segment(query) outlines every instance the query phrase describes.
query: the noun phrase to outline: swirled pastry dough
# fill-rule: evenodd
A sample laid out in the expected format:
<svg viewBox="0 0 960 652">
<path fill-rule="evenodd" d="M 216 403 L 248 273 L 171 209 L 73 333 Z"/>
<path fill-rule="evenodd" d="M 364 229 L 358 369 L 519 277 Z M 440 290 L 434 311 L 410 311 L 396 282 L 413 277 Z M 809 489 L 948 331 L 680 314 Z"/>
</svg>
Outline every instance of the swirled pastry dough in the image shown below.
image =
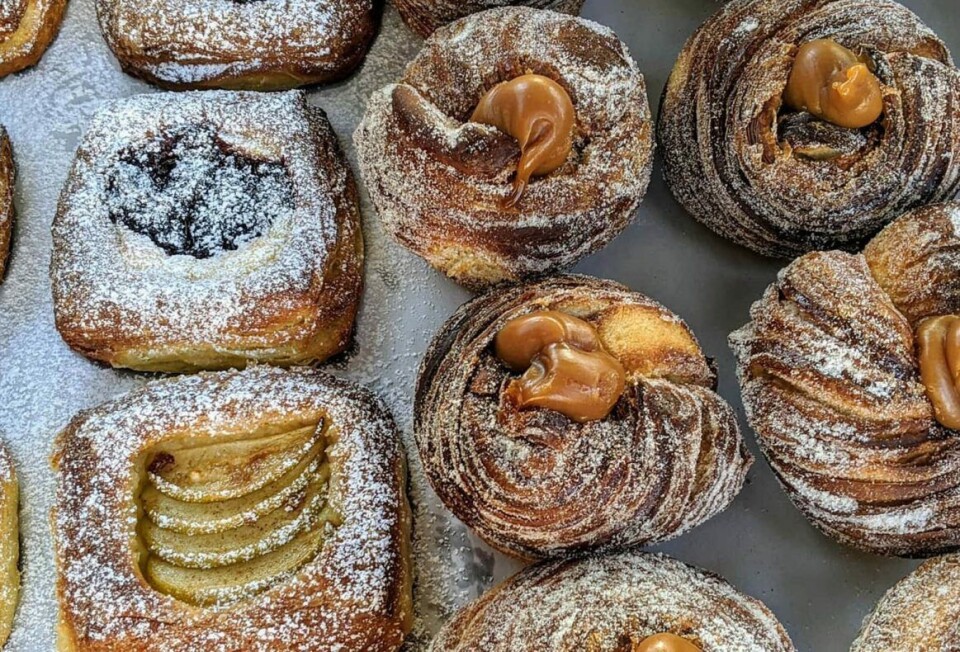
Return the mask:
<svg viewBox="0 0 960 652">
<path fill-rule="evenodd" d="M 592 22 L 553 12 L 510 6 L 473 15 L 436 31 L 399 81 L 374 93 L 355 135 L 361 171 L 374 204 L 388 232 L 402 244 L 459 283 L 476 289 L 506 280 L 519 280 L 570 266 L 588 254 L 602 248 L 629 224 L 646 191 L 652 163 L 652 126 L 644 79 L 626 47 L 610 30 Z M 521 153 L 516 140 L 492 126 L 468 121 L 487 89 L 525 74 L 538 74 L 559 83 L 571 97 L 576 114 L 572 152 L 562 167 L 531 182 L 515 205 L 505 208 Z"/>
<path fill-rule="evenodd" d="M 637 649 L 646 637 L 669 632 L 693 643 L 706 652 L 794 652 L 794 646 L 774 615 L 760 602 L 740 592 L 719 577 L 661 555 L 630 551 L 614 554 L 540 563 L 523 571 L 484 594 L 453 617 L 433 641 L 430 652 L 464 652 L 482 649 L 486 652 L 601 652 Z"/>
<path fill-rule="evenodd" d="M 497 289 L 462 306 L 437 333 L 420 369 L 415 405 L 415 434 L 428 479 L 445 505 L 492 546 L 519 557 L 557 556 L 580 550 L 646 544 L 677 536 L 722 511 L 739 492 L 752 459 L 743 445 L 733 410 L 715 391 L 716 374 L 687 325 L 663 306 L 616 283 L 582 276 L 560 276 L 529 284 Z M 539 310 L 557 310 L 590 322 L 597 331 L 605 350 L 623 365 L 628 385 L 608 417 L 578 423 L 557 412 L 542 408 L 517 409 L 506 388 L 518 374 L 511 371 L 494 355 L 494 337 L 509 320 Z"/>
<path fill-rule="evenodd" d="M 915 14 L 893 0 L 734 0 L 727 3 L 692 36 L 683 49 L 664 93 L 658 131 L 664 155 L 665 177 L 675 197 L 697 219 L 726 238 L 766 255 L 792 257 L 812 250 L 833 248 L 858 249 L 863 242 L 908 209 L 954 198 L 960 190 L 960 78 L 945 45 Z M 783 107 L 783 96 L 799 47 L 814 39 L 831 39 L 860 55 L 880 81 L 884 107 L 881 120 L 861 129 L 847 129 Z"/>
<path fill-rule="evenodd" d="M 915 325 L 926 316 L 960 313 L 960 204 L 945 204 L 914 210 L 887 227 L 858 256 L 837 251 L 808 253 L 787 267 L 751 309 L 751 322 L 731 335 L 748 418 L 772 467 L 796 505 L 824 532 L 844 543 L 879 554 L 925 556 L 960 548 L 960 436 L 936 422 L 933 407 L 920 377 L 915 340 Z"/>
</svg>

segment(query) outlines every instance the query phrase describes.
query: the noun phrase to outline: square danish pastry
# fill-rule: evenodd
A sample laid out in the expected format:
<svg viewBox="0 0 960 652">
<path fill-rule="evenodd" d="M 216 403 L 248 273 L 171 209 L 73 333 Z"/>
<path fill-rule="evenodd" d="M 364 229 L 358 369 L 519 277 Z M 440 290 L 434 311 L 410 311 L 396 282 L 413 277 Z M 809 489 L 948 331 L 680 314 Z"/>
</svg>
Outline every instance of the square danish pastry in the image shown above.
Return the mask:
<svg viewBox="0 0 960 652">
<path fill-rule="evenodd" d="M 58 482 L 54 518 L 60 613 L 57 648 L 62 652 L 213 652 L 287 652 L 323 649 L 344 652 L 392 652 L 398 649 L 412 624 L 409 509 L 405 495 L 406 469 L 397 427 L 379 401 L 363 388 L 308 368 L 288 370 L 262 366 L 240 371 L 183 376 L 154 383 L 77 416 L 58 437 L 54 459 Z"/>
<path fill-rule="evenodd" d="M 94 119 L 80 146 L 54 221 L 51 272 L 57 328 L 66 342 L 78 352 L 117 367 L 170 372 L 225 368 L 259 362 L 287 365 L 319 361 L 342 351 L 349 344 L 362 287 L 363 249 L 356 187 L 346 161 L 323 111 L 308 106 L 301 92 L 268 95 L 244 92 L 213 92 L 141 96 L 108 104 Z"/>
</svg>

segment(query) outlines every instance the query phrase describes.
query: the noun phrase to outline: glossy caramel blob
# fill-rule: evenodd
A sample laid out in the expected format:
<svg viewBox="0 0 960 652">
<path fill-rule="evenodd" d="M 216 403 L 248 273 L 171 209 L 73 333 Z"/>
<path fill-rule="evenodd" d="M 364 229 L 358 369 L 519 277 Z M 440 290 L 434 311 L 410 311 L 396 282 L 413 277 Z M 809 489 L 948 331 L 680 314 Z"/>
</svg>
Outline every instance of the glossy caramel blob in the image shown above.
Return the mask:
<svg viewBox="0 0 960 652">
<path fill-rule="evenodd" d="M 520 378 L 513 381 L 507 387 L 508 398 L 520 407 L 537 407 L 555 410 L 578 422 L 600 420 L 608 415 L 623 393 L 625 385 L 625 372 L 619 361 L 604 350 L 594 326 L 585 321 L 559 311 L 539 311 L 509 321 L 497 334 L 494 345 L 497 356 L 512 370 L 525 372 Z"/>
<path fill-rule="evenodd" d="M 670 633 L 661 633 L 647 638 L 633 646 L 632 652 L 701 652 L 701 649 L 686 639 Z"/>
<path fill-rule="evenodd" d="M 855 53 L 830 39 L 819 39 L 803 44 L 798 50 L 784 94 L 784 104 L 793 110 L 804 111 L 833 124 L 848 128 L 862 128 L 875 122 L 883 114 L 883 94 L 879 80 Z"/>
<path fill-rule="evenodd" d="M 571 98 L 563 87 L 547 77 L 533 74 L 526 74 L 509 81 L 498 84 L 484 95 L 471 117 L 471 121 L 491 125 L 516 139 L 521 149 L 521 155 L 511 194 L 507 200 L 507 206 L 514 206 L 522 196 L 531 177 L 546 175 L 562 166 L 571 152 L 575 112 Z"/>
<path fill-rule="evenodd" d="M 936 420 L 949 429 L 960 430 L 960 316 L 948 315 L 925 319 L 919 325 L 917 335 L 921 378 L 934 408 Z"/>
<path fill-rule="evenodd" d="M 498 358 L 512 370 L 521 371 L 527 370 L 539 353 L 551 344 L 566 342 L 584 351 L 596 351 L 600 346 L 597 332 L 590 323 L 559 311 L 539 311 L 510 320 L 498 333 L 495 339 L 495 351 Z"/>
</svg>

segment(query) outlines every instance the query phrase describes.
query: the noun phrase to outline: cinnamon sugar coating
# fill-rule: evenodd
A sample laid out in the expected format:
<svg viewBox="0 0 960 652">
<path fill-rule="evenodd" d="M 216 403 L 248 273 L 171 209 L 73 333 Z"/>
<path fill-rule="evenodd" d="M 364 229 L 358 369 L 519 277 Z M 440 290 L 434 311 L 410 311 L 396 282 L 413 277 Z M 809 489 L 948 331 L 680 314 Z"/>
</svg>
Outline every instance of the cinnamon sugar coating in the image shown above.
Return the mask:
<svg viewBox="0 0 960 652">
<path fill-rule="evenodd" d="M 177 90 L 207 88 L 241 89 L 262 91 L 288 89 L 309 84 L 336 81 L 349 75 L 363 60 L 376 33 L 378 12 L 372 0 L 196 0 L 186 4 L 175 0 L 96 0 L 97 15 L 104 38 L 126 72 L 163 87 Z"/>
<path fill-rule="evenodd" d="M 809 253 L 787 266 L 751 310 L 751 322 L 731 335 L 747 415 L 771 466 L 795 504 L 824 532 L 843 543 L 874 553 L 905 556 L 926 556 L 960 548 L 960 437 L 935 421 L 933 407 L 920 379 L 915 343 L 915 322 L 927 316 L 960 312 L 960 294 L 956 293 L 960 268 L 960 204 L 944 204 L 911 211 L 886 228 L 868 246 L 863 255 L 834 251 Z"/>
<path fill-rule="evenodd" d="M 722 236 L 765 255 L 793 257 L 812 250 L 836 248 L 856 250 L 877 231 L 910 208 L 955 198 L 960 188 L 960 76 L 945 45 L 917 16 L 893 0 L 735 0 L 727 3 L 692 36 L 681 53 L 663 95 L 658 132 L 664 154 L 665 178 L 677 200 L 696 218 Z M 782 99 L 798 47 L 810 40 L 829 38 L 866 57 L 882 85 L 884 112 L 879 121 L 862 129 L 846 129 L 783 108 Z"/>
<path fill-rule="evenodd" d="M 364 388 L 311 369 L 285 370 L 263 366 L 241 371 L 202 374 L 158 381 L 77 415 L 57 439 L 53 461 L 57 475 L 56 507 L 53 516 L 58 575 L 57 592 L 60 607 L 59 650 L 82 652 L 189 652 L 225 650 L 252 652 L 304 652 L 317 649 L 318 640 L 333 651 L 391 652 L 399 648 L 412 623 L 411 572 L 409 556 L 410 516 L 405 494 L 406 472 L 398 431 L 380 402 Z M 290 576 L 282 577 L 263 591 L 225 604 L 203 607 L 182 602 L 150 586 L 143 577 L 134 528 L 141 517 L 136 496 L 148 473 L 146 451 L 170 442 L 227 445 L 254 434 L 324 422 L 335 436 L 325 453 L 331 473 L 329 502 L 343 516 L 318 553 Z"/>
<path fill-rule="evenodd" d="M 960 631 L 957 626 L 960 621 L 960 556 L 949 555 L 928 561 L 888 591 L 873 611 L 864 621 L 862 630 L 849 652 L 887 652 L 891 650 L 951 650 L 960 648 Z"/>
<path fill-rule="evenodd" d="M 719 577 L 662 555 L 628 551 L 601 556 L 545 562 L 529 567 L 483 595 L 449 621 L 433 641 L 430 652 L 462 652 L 480 650 L 487 652 L 610 652 L 635 649 L 647 636 L 667 632 L 682 636 L 705 651 L 742 652 L 793 652 L 795 648 L 783 627 L 761 602 L 740 592 Z"/>
<path fill-rule="evenodd" d="M 58 33 L 67 2 L 66 0 L 0 0 L 0 78 L 32 66 L 38 62 Z"/>
<path fill-rule="evenodd" d="M 604 246 L 630 223 L 647 187 L 652 161 L 652 125 L 643 76 L 623 43 L 610 30 L 594 23 L 554 12 L 510 6 L 473 15 L 436 31 L 398 82 L 374 93 L 355 135 L 361 172 L 374 204 L 388 232 L 403 245 L 458 282 L 476 290 L 504 280 L 517 280 L 567 267 Z M 515 140 L 491 126 L 467 122 L 481 98 L 496 84 L 529 73 L 545 76 L 562 85 L 572 99 L 576 113 L 573 150 L 566 164 L 549 175 L 534 179 L 514 208 L 504 209 L 521 152 Z"/>
<path fill-rule="evenodd" d="M 492 546 L 511 555 L 528 558 L 565 555 L 575 551 L 647 544 L 675 537 L 722 511 L 739 492 L 752 459 L 742 442 L 733 409 L 714 391 L 716 375 L 689 328 L 675 315 L 656 302 L 615 283 L 582 276 L 559 276 L 529 284 L 497 289 L 462 306 L 437 333 L 420 368 L 415 403 L 415 435 L 428 479 L 445 505 Z M 558 310 L 593 323 L 605 348 L 627 371 L 627 387 L 609 417 L 579 424 L 554 411 L 539 408 L 519 409 L 506 396 L 506 387 L 515 375 L 496 356 L 493 345 L 496 335 L 510 319 L 539 310 Z"/>
<path fill-rule="evenodd" d="M 3 281 L 11 247 L 15 214 L 14 203 L 15 169 L 12 146 L 6 131 L 0 124 L 0 284 Z"/>
<path fill-rule="evenodd" d="M 357 193 L 349 167 L 323 112 L 307 106 L 303 93 L 260 94 L 239 91 L 148 95 L 110 103 L 96 115 L 79 149 L 54 222 L 51 273 L 57 327 L 66 342 L 79 353 L 121 367 L 161 371 L 183 371 L 240 366 L 259 361 L 285 365 L 322 360 L 345 349 L 350 339 L 362 287 L 362 244 Z"/>
<path fill-rule="evenodd" d="M 520 5 L 577 15 L 585 0 L 509 0 L 505 2 L 501 0 L 394 0 L 393 4 L 396 6 L 403 20 L 408 26 L 423 37 L 427 37 L 440 27 L 456 20 L 478 12 L 507 5 Z"/>
</svg>

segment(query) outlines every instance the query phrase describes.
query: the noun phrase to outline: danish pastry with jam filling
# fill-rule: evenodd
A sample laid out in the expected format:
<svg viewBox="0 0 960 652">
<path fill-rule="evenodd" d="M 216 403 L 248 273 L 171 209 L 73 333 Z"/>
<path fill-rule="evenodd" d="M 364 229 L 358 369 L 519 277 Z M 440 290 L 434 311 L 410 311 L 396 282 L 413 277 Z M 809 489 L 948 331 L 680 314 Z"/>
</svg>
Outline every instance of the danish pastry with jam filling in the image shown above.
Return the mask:
<svg viewBox="0 0 960 652">
<path fill-rule="evenodd" d="M 51 268 L 56 324 L 66 343 L 84 355 L 118 367 L 172 372 L 241 366 L 257 361 L 286 365 L 322 360 L 343 350 L 349 342 L 361 292 L 363 255 L 356 188 L 346 162 L 323 112 L 307 106 L 301 92 L 273 95 L 239 92 L 147 95 L 110 104 L 95 117 L 80 147 L 53 225 L 54 249 Z"/>
</svg>

